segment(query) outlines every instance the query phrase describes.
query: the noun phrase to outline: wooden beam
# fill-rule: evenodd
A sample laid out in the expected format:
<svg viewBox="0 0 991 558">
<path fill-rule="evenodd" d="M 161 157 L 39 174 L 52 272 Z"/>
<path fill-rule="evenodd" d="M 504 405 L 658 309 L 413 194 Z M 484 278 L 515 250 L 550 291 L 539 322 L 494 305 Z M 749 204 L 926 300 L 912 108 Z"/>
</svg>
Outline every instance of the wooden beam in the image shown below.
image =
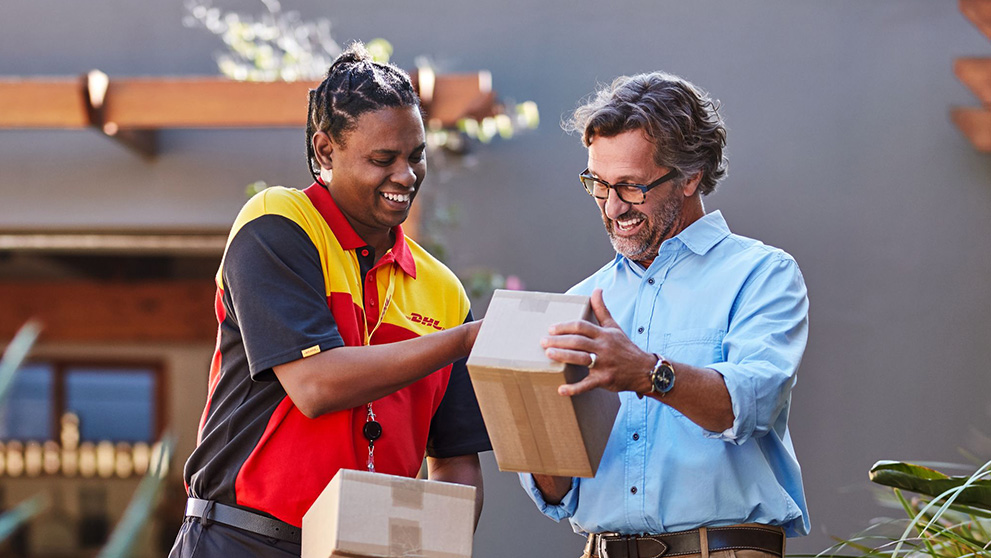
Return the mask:
<svg viewBox="0 0 991 558">
<path fill-rule="evenodd" d="M 959 9 L 974 25 L 991 40 L 991 0 L 959 0 Z"/>
<path fill-rule="evenodd" d="M 217 323 L 213 312 L 216 287 L 211 280 L 178 280 L 134 283 L 77 281 L 28 282 L 12 281 L 0 283 L 0 339 L 10 339 L 18 328 L 30 318 L 37 318 L 44 324 L 41 342 L 212 342 L 216 339 Z"/>
<path fill-rule="evenodd" d="M 117 123 L 107 120 L 106 97 L 109 87 L 109 76 L 98 70 L 93 70 L 84 77 L 85 83 L 83 95 L 90 124 L 99 131 L 149 159 L 157 153 L 157 134 L 155 130 L 130 128 L 121 130 Z"/>
<path fill-rule="evenodd" d="M 89 125 L 81 84 L 78 78 L 8 78 L 0 80 L 0 128 L 26 129 L 37 128 L 64 128 L 73 129 L 84 128 Z"/>
<path fill-rule="evenodd" d="M 91 125 L 112 137 L 128 131 L 146 131 L 167 128 L 261 128 L 306 126 L 308 91 L 320 82 L 242 82 L 219 77 L 171 77 L 115 78 L 94 70 L 82 78 L 18 79 L 0 79 L 0 128 L 81 128 Z M 487 72 L 435 76 L 429 102 L 423 103 L 429 120 L 437 120 L 443 127 L 453 127 L 461 117 L 480 118 L 494 114 L 495 97 L 491 89 L 491 75 Z"/>
<path fill-rule="evenodd" d="M 982 152 L 991 153 L 991 110 L 980 108 L 956 107 L 951 110 L 951 117 L 954 122 L 970 141 L 976 149 Z"/>
<path fill-rule="evenodd" d="M 954 73 L 974 94 L 984 105 L 991 105 L 991 58 L 957 58 L 954 63 Z"/>
<path fill-rule="evenodd" d="M 428 123 L 432 127 L 454 127 L 459 119 L 468 117 L 478 120 L 495 114 L 495 96 L 492 90 L 492 75 L 486 71 L 468 74 L 435 75 L 430 69 L 424 68 L 412 74 L 414 87 L 419 91 Z"/>
<path fill-rule="evenodd" d="M 312 82 L 241 82 L 218 78 L 111 78 L 106 98 L 105 121 L 126 129 L 249 127 L 253 128 L 305 126 L 309 90 L 319 84 Z"/>
</svg>

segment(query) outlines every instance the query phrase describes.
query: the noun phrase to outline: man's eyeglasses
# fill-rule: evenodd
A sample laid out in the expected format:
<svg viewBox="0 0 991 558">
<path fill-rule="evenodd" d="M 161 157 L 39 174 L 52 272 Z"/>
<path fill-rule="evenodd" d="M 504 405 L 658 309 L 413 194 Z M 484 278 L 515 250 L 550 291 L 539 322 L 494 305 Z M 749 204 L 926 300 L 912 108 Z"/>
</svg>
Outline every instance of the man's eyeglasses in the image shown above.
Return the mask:
<svg viewBox="0 0 991 558">
<path fill-rule="evenodd" d="M 608 199 L 610 189 L 614 189 L 622 201 L 632 204 L 644 204 L 648 191 L 662 184 L 675 178 L 680 174 L 677 170 L 673 169 L 661 177 L 647 185 L 627 183 L 610 184 L 591 175 L 587 168 L 579 176 L 581 182 L 587 192 L 592 196 L 598 199 Z"/>
</svg>

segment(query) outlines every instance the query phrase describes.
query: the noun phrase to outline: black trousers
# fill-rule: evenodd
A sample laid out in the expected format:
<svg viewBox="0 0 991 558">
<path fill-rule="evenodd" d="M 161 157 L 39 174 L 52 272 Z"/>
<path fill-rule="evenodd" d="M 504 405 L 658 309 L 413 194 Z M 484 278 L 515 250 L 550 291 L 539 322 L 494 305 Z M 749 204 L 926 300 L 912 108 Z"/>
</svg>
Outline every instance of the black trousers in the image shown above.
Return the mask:
<svg viewBox="0 0 991 558">
<path fill-rule="evenodd" d="M 186 517 L 168 558 L 233 558 L 242 556 L 264 558 L 299 558 L 301 553 L 301 545 L 267 537 L 237 528 L 214 522 L 204 525 L 199 518 Z"/>
</svg>

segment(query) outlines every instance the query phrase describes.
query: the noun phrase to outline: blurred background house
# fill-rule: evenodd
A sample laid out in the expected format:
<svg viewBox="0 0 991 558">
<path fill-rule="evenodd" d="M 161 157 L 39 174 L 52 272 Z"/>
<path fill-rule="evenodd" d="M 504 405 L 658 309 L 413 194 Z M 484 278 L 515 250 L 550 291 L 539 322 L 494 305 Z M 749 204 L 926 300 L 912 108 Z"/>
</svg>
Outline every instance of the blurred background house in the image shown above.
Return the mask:
<svg viewBox="0 0 991 558">
<path fill-rule="evenodd" d="M 951 106 L 980 104 L 952 73 L 956 57 L 990 55 L 991 43 L 962 15 L 956 2 L 925 0 L 834 1 L 632 0 L 613 3 L 563 1 L 479 3 L 283 1 L 305 19 L 330 18 L 337 42 L 388 38 L 395 50 L 391 60 L 412 71 L 419 56 L 428 56 L 439 75 L 488 71 L 501 99 L 537 102 L 542 119 L 538 129 L 456 154 L 438 152 L 421 196 L 417 234 L 443 249 L 447 263 L 466 280 L 514 274 L 533 290 L 561 292 L 599 267 L 613 255 L 595 208 L 576 180 L 586 161 L 579 139 L 563 133 L 557 123 L 597 86 L 619 75 L 661 69 L 685 76 L 719 98 L 728 127 L 729 176 L 706 202 L 707 210 L 722 210 L 733 230 L 790 251 L 802 266 L 811 297 L 811 339 L 795 393 L 791 425 L 812 514 L 813 535 L 789 542 L 790 552 L 817 552 L 884 512 L 873 500 L 865 472 L 878 459 L 960 461 L 960 446 L 989 457 L 991 328 L 991 163 L 949 119 Z M 309 185 L 302 128 L 169 127 L 156 131 L 153 155 L 82 124 L 72 129 L 0 129 L 0 345 L 28 315 L 46 315 L 46 329 L 0 426 L 5 468 L 0 478 L 0 506 L 9 507 L 35 492 L 49 494 L 50 507 L 0 553 L 35 556 L 85 556 L 97 549 L 134 490 L 144 455 L 167 426 L 180 435 L 170 485 L 145 539 L 142 556 L 163 556 L 182 518 L 181 465 L 195 442 L 215 333 L 212 279 L 229 226 L 255 181 L 301 187 Z M 181 2 L 15 0 L 5 3 L 0 24 L 0 78 L 55 76 L 73 79 L 95 69 L 117 77 L 216 76 L 217 36 L 182 24 L 187 14 Z M 566 526 L 540 517 L 511 474 L 498 472 L 491 454 L 485 456 L 486 505 L 476 537 L 475 556 L 577 556 L 583 542 Z M 69 441 L 95 456 L 72 473 L 45 471 L 45 441 Z M 257 14 L 265 7 L 255 0 L 215 0 L 217 8 Z M 39 94 L 37 105 L 53 105 L 56 99 Z M 484 288 L 475 312 L 485 311 Z M 305 96 L 294 110 L 305 113 Z"/>
</svg>

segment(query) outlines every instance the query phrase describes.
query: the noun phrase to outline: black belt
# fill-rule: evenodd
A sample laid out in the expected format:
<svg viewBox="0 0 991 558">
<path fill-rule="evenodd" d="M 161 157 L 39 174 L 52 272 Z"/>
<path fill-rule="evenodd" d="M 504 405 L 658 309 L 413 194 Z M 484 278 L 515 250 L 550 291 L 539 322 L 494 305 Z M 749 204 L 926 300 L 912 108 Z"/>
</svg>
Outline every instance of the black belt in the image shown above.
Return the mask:
<svg viewBox="0 0 991 558">
<path fill-rule="evenodd" d="M 653 558 L 697 554 L 701 553 L 700 530 L 692 530 L 673 533 L 649 535 L 590 534 L 586 547 L 585 556 L 593 558 Z M 725 550 L 756 550 L 783 556 L 785 533 L 779 528 L 756 526 L 733 526 L 706 528 L 708 552 L 713 552 Z"/>
<path fill-rule="evenodd" d="M 301 529 L 280 520 L 261 515 L 242 509 L 207 500 L 188 498 L 185 513 L 186 517 L 195 517 L 231 526 L 268 537 L 301 545 Z"/>
</svg>

